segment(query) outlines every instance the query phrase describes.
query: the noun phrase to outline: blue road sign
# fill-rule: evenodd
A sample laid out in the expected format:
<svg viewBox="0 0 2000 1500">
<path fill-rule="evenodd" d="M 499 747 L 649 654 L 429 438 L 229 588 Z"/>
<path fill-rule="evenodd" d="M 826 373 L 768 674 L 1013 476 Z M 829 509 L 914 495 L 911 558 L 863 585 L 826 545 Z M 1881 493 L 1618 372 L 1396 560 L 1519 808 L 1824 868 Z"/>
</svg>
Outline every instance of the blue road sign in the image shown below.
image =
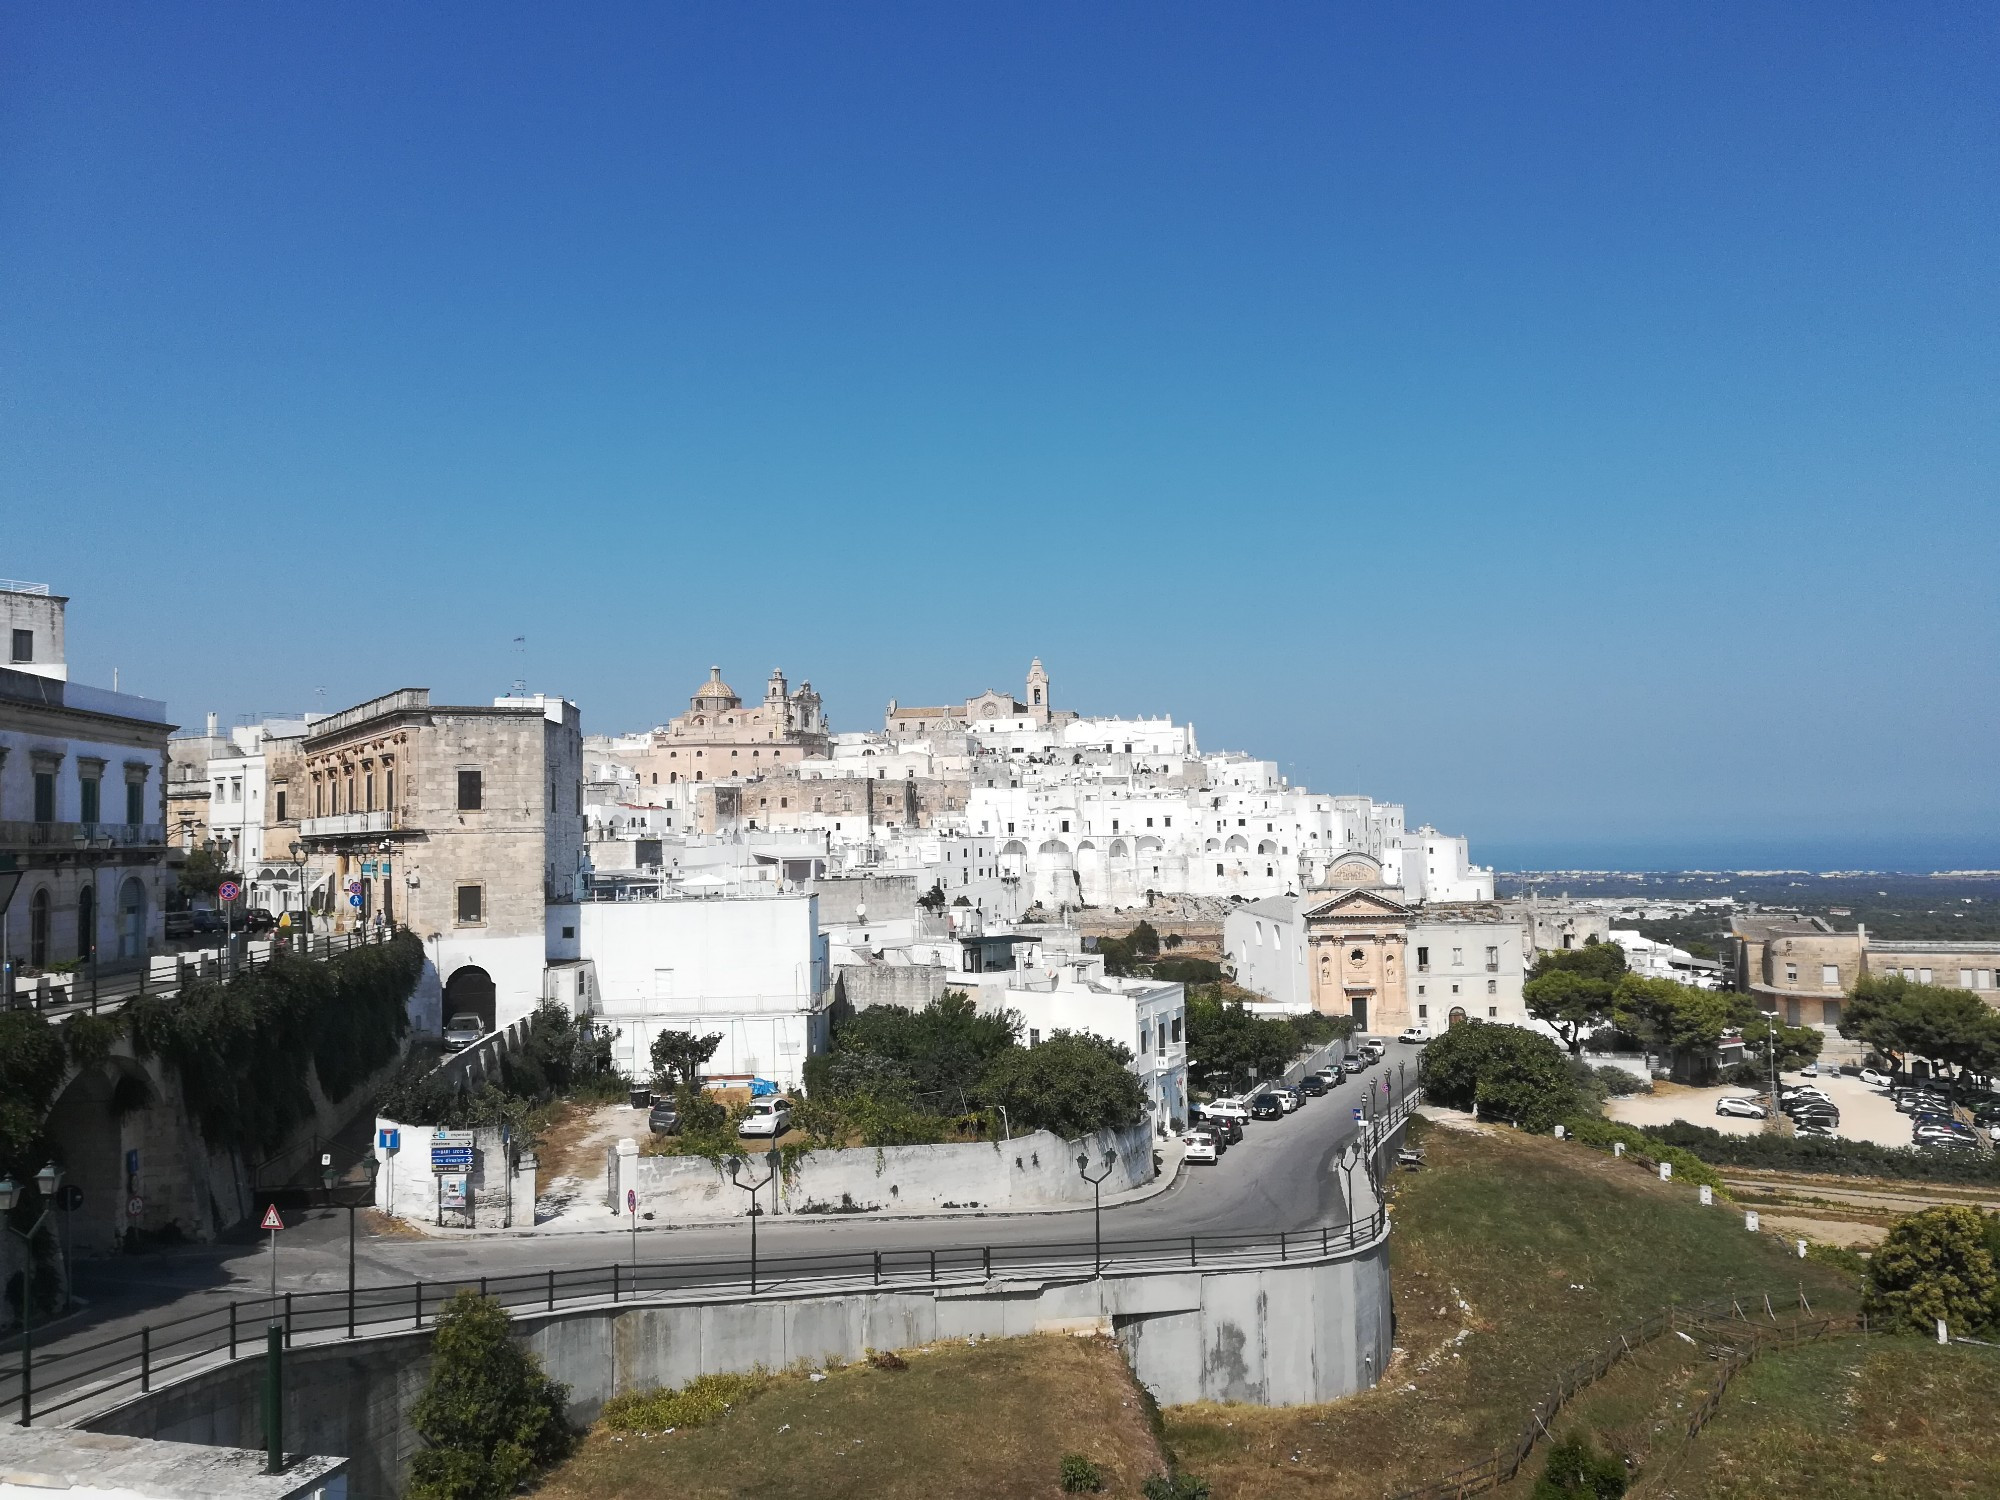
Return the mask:
<svg viewBox="0 0 2000 1500">
<path fill-rule="evenodd" d="M 353 908 L 359 910 L 363 905 L 363 898 L 359 895 L 353 895 L 348 898 L 348 904 Z"/>
</svg>

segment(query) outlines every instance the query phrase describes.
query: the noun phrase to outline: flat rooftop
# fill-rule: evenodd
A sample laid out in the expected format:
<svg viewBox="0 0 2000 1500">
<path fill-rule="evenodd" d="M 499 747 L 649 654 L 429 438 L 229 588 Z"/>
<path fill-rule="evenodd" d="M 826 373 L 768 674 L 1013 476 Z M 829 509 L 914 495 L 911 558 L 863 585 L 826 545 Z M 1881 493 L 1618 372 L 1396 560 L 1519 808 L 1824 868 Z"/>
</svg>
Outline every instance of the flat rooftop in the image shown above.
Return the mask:
<svg viewBox="0 0 2000 1500">
<path fill-rule="evenodd" d="M 23 1428 L 10 1424 L 0 1428 L 0 1496 L 8 1500 L 53 1500 L 63 1491 L 73 1500 L 115 1495 L 121 1500 L 281 1500 L 322 1494 L 328 1500 L 344 1500 L 346 1493 L 345 1457 L 294 1457 L 284 1474 L 264 1474 L 265 1455 L 258 1451 L 146 1439 L 52 1427 Z"/>
</svg>

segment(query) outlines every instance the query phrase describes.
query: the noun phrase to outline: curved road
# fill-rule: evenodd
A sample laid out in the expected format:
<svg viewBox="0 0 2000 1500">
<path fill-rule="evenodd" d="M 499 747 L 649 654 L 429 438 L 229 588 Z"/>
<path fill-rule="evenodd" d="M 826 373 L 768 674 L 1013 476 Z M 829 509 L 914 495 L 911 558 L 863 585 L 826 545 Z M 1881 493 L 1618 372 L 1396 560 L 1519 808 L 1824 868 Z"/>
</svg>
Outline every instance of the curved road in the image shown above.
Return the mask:
<svg viewBox="0 0 2000 1500">
<path fill-rule="evenodd" d="M 1418 1049 L 1391 1045 L 1387 1060 L 1278 1121 L 1250 1122 L 1245 1139 L 1213 1165 L 1187 1165 L 1173 1187 L 1148 1199 L 1103 1209 L 1104 1240 L 1275 1233 L 1343 1223 L 1347 1217 L 1337 1159 L 1356 1131 L 1352 1113 L 1368 1089 L 1415 1087 Z M 229 1298 L 262 1297 L 271 1287 L 267 1235 L 255 1240 L 77 1263 L 76 1287 L 90 1307 L 37 1335 L 37 1349 L 57 1350 L 214 1308 Z M 1088 1247 L 1092 1233 L 1091 1209 L 928 1218 L 779 1216 L 762 1219 L 758 1235 L 760 1257 L 828 1252 L 1066 1243 Z M 360 1286 L 602 1267 L 631 1260 L 631 1240 L 625 1233 L 499 1234 L 487 1239 L 391 1234 L 362 1235 L 355 1260 Z M 280 1234 L 278 1289 L 299 1292 L 344 1289 L 347 1276 L 347 1214 L 337 1210 L 313 1210 Z M 640 1230 L 638 1254 L 644 1262 L 739 1259 L 748 1254 L 747 1224 Z"/>
</svg>

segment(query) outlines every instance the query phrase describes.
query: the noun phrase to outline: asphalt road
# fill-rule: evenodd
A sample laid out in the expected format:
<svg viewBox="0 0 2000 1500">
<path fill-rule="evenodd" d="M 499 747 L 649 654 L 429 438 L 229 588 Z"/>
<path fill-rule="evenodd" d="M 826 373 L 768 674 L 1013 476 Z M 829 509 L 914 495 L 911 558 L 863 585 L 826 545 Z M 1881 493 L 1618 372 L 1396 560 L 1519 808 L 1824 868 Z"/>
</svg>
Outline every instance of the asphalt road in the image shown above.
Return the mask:
<svg viewBox="0 0 2000 1500">
<path fill-rule="evenodd" d="M 1391 1045 L 1387 1060 L 1278 1121 L 1252 1121 L 1243 1140 L 1213 1165 L 1187 1165 L 1173 1187 L 1146 1200 L 1103 1209 L 1105 1241 L 1275 1232 L 1344 1223 L 1346 1215 L 1337 1158 L 1356 1132 L 1353 1111 L 1369 1088 L 1415 1086 L 1417 1049 Z M 37 1336 L 37 1347 L 54 1349 L 213 1309 L 230 1297 L 260 1297 L 272 1289 L 269 1235 L 249 1240 L 81 1262 L 74 1268 L 78 1293 L 90 1307 Z M 356 1239 L 356 1276 L 360 1286 L 589 1268 L 631 1261 L 632 1241 L 623 1233 L 434 1238 L 362 1231 Z M 918 1218 L 779 1216 L 761 1220 L 759 1254 L 770 1257 L 826 1252 L 1091 1242 L 1092 1212 L 1089 1208 L 1056 1212 Z M 349 1216 L 337 1210 L 313 1210 L 278 1235 L 277 1289 L 296 1292 L 346 1287 Z M 749 1253 L 746 1225 L 640 1229 L 636 1251 L 643 1262 L 737 1259 Z"/>
</svg>

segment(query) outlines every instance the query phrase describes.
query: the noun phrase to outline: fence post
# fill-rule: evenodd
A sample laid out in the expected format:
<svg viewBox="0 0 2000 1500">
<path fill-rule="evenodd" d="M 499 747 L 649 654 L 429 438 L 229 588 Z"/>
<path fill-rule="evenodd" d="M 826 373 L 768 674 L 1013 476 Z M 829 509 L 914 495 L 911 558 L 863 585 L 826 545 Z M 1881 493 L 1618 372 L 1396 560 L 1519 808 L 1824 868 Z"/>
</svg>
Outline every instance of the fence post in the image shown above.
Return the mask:
<svg viewBox="0 0 2000 1500">
<path fill-rule="evenodd" d="M 284 1339 L 286 1347 L 291 1347 L 293 1334 L 293 1293 L 288 1289 L 284 1294 Z"/>
<path fill-rule="evenodd" d="M 936 1257 L 936 1251 L 933 1249 L 929 1251 L 929 1279 L 934 1284 L 937 1280 Z"/>
<path fill-rule="evenodd" d="M 991 1253 L 990 1246 L 984 1246 L 982 1250 L 982 1263 L 983 1279 L 990 1281 L 992 1276 L 991 1263 Z"/>
<path fill-rule="evenodd" d="M 882 1255 L 880 1249 L 873 1251 L 873 1276 L 874 1284 L 879 1286 L 882 1278 Z"/>
<path fill-rule="evenodd" d="M 547 1310 L 553 1312 L 555 1305 L 555 1272 L 552 1266 L 547 1272 Z"/>
<path fill-rule="evenodd" d="M 613 1293 L 614 1304 L 618 1301 L 620 1296 L 620 1265 L 615 1262 L 612 1267 Z"/>
<path fill-rule="evenodd" d="M 1328 1230 L 1326 1226 L 1322 1226 L 1320 1233 L 1321 1241 L 1322 1255 L 1328 1254 Z"/>
<path fill-rule="evenodd" d="M 141 1331 L 141 1393 L 150 1391 L 150 1326 L 144 1326 Z"/>
<path fill-rule="evenodd" d="M 1288 1259 L 1288 1237 L 1286 1232 L 1281 1231 L 1280 1242 L 1281 1258 L 1281 1262 Z"/>
<path fill-rule="evenodd" d="M 1190 1266 L 1194 1266 L 1198 1265 L 1195 1237 L 1191 1235 L 1189 1238 Z"/>
<path fill-rule="evenodd" d="M 420 1278 L 415 1284 L 415 1317 L 414 1326 L 420 1330 L 422 1323 L 422 1283 Z"/>
</svg>

